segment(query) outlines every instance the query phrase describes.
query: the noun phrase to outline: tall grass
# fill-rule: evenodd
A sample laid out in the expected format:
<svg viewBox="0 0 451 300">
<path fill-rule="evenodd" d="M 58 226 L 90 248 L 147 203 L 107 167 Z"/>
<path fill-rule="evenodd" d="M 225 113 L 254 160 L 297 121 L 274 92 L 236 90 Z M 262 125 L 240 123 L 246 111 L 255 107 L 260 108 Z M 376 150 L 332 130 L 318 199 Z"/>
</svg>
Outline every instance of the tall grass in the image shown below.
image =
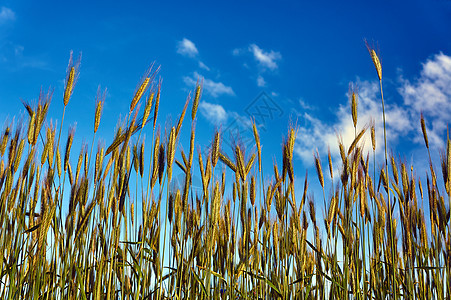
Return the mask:
<svg viewBox="0 0 451 300">
<path fill-rule="evenodd" d="M 196 115 L 202 91 L 202 83 L 196 85 L 189 120 L 184 118 L 191 101 L 189 96 L 176 123 L 162 130 L 157 126 L 161 81 L 156 80 L 158 70 L 149 69 L 138 84 L 124 122 L 118 124 L 112 143 L 107 147 L 95 146 L 105 95 L 99 89 L 94 110 L 92 142 L 76 152 L 71 148 L 76 134 L 70 126 L 65 143 L 61 140 L 64 118 L 78 75 L 79 60 L 74 62 L 71 55 L 67 72 L 61 125 L 58 129 L 46 118 L 52 94 L 41 92 L 35 107 L 24 102 L 29 120 L 6 124 L 0 136 L 0 298 L 5 299 L 210 299 L 242 299 L 405 298 L 444 299 L 450 297 L 451 242 L 450 219 L 451 184 L 451 142 L 447 136 L 446 149 L 441 155 L 442 176 L 437 175 L 430 155 L 425 120 L 421 117 L 420 122 L 429 156 L 429 170 L 425 177 L 426 189 L 412 166 L 388 156 L 384 114 L 384 162 L 381 168 L 376 159 L 375 124 L 357 128 L 357 90 L 351 90 L 351 108 L 356 138 L 347 150 L 339 139 L 340 162 L 338 178 L 334 178 L 332 156 L 328 155 L 330 181 L 326 179 L 318 152 L 313 157 L 322 191 L 324 218 L 318 217 L 317 201 L 309 191 L 307 173 L 302 191 L 295 191 L 295 164 L 293 154 L 297 131 L 290 127 L 282 149 L 282 169 L 275 162 L 272 170 L 264 172 L 258 127 L 253 124 L 256 152 L 244 148 L 238 140 L 231 149 L 221 147 L 222 132 L 216 131 L 210 146 L 195 149 Z M 188 122 L 191 129 L 188 154 L 181 147 L 181 125 Z M 369 47 L 381 86 L 381 103 L 383 108 L 382 71 L 378 55 Z M 363 136 L 371 134 L 373 161 L 363 149 Z M 197 175 L 201 180 L 202 190 L 195 189 L 191 181 Z M 183 184 L 175 185 L 174 172 L 182 172 Z M 144 141 L 144 132 L 153 138 Z"/>
</svg>

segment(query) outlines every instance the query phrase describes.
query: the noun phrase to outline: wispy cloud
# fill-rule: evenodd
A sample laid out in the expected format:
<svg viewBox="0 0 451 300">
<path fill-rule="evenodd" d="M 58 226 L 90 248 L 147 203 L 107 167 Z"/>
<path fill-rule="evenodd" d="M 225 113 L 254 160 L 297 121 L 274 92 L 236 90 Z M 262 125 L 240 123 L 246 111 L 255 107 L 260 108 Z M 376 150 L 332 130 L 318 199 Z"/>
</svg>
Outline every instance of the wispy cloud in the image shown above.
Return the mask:
<svg viewBox="0 0 451 300">
<path fill-rule="evenodd" d="M 239 55 L 243 54 L 244 51 L 242 50 L 244 49 L 236 48 L 232 50 L 232 54 L 235 56 L 239 56 Z"/>
<path fill-rule="evenodd" d="M 305 110 L 311 110 L 315 108 L 313 107 L 304 101 L 304 99 L 300 98 L 298 102 L 299 102 L 300 107 Z"/>
<path fill-rule="evenodd" d="M 44 70 L 50 70 L 47 61 L 40 57 L 35 55 L 31 56 L 26 54 L 24 46 L 8 41 L 0 45 L 0 64 L 2 64 L 2 67 L 7 68 L 12 71 L 16 71 L 25 68 L 32 68 Z"/>
<path fill-rule="evenodd" d="M 15 13 L 9 8 L 5 7 L 1 7 L 0 12 L 0 25 L 9 21 L 14 21 L 15 19 Z"/>
<path fill-rule="evenodd" d="M 199 108 L 202 115 L 210 122 L 214 124 L 218 124 L 225 123 L 227 120 L 228 115 L 224 108 L 220 105 L 218 104 L 214 104 L 203 101 L 201 101 L 199 105 Z"/>
<path fill-rule="evenodd" d="M 264 78 L 260 75 L 259 75 L 257 79 L 257 86 L 260 87 L 264 87 L 266 86 L 266 82 Z"/>
<path fill-rule="evenodd" d="M 202 70 L 203 69 L 207 71 L 210 71 L 210 68 L 201 61 L 199 61 L 199 66 Z"/>
<path fill-rule="evenodd" d="M 424 63 L 419 77 L 412 82 L 408 80 L 401 79 L 402 85 L 398 90 L 403 97 L 405 105 L 411 107 L 413 117 L 418 120 L 421 112 L 423 112 L 428 126 L 428 138 L 431 145 L 443 146 L 443 134 L 450 122 L 451 108 L 451 56 L 440 53 L 435 55 Z M 422 136 L 418 135 L 417 141 L 422 141 Z"/>
<path fill-rule="evenodd" d="M 179 41 L 177 45 L 177 53 L 178 53 L 185 56 L 192 57 L 192 58 L 198 55 L 198 50 L 195 45 L 191 40 L 184 38 L 182 39 L 184 40 Z"/>
<path fill-rule="evenodd" d="M 278 68 L 278 66 L 277 61 L 281 60 L 283 56 L 279 53 L 281 52 L 276 52 L 272 50 L 268 51 L 265 51 L 255 44 L 251 44 L 249 47 L 249 51 L 253 54 L 254 57 L 262 67 L 267 68 L 271 70 L 274 70 Z"/>
<path fill-rule="evenodd" d="M 210 79 L 204 78 L 199 73 L 195 72 L 194 73 L 192 77 L 185 76 L 184 79 L 185 84 L 189 86 L 195 86 L 198 81 L 199 80 L 203 78 L 203 90 L 210 95 L 215 98 L 220 97 L 218 96 L 225 95 L 234 96 L 235 94 L 233 90 L 230 86 L 226 86 L 224 83 L 220 82 L 216 82 Z"/>
</svg>

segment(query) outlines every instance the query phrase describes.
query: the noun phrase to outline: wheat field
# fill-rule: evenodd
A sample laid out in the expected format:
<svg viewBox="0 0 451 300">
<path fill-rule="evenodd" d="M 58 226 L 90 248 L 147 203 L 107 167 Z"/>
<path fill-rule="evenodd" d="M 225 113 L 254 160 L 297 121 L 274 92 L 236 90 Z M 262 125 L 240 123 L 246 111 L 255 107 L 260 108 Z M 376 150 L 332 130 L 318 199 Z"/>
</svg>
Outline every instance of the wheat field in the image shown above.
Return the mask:
<svg viewBox="0 0 451 300">
<path fill-rule="evenodd" d="M 216 131 L 211 143 L 200 148 L 195 147 L 196 117 L 203 86 L 199 82 L 192 98 L 188 98 L 177 121 L 165 129 L 158 127 L 161 82 L 158 78 L 158 68 L 150 68 L 139 83 L 124 121 L 118 123 L 112 144 L 97 146 L 96 134 L 101 122 L 106 92 L 98 91 L 93 122 L 92 143 L 73 150 L 75 130 L 64 125 L 64 117 L 77 81 L 80 63 L 71 56 L 67 70 L 60 128 L 46 118 L 53 94 L 41 92 L 37 105 L 24 103 L 28 117 L 19 122 L 6 123 L 0 134 L 0 271 L 0 299 L 350 299 L 449 299 L 451 286 L 451 246 L 450 213 L 451 191 L 451 142 L 447 136 L 440 163 L 441 170 L 435 170 L 430 153 L 425 118 L 421 117 L 418 123 L 423 132 L 429 168 L 422 182 L 415 172 L 415 167 L 388 155 L 386 136 L 384 145 L 376 145 L 374 124 L 357 128 L 358 92 L 352 90 L 350 111 L 356 136 L 349 149 L 339 142 L 340 162 L 333 164 L 329 151 L 328 164 L 323 164 L 318 153 L 313 156 L 317 176 L 295 175 L 293 152 L 297 133 L 295 126 L 290 128 L 283 143 L 281 167 L 276 164 L 264 173 L 258 127 L 253 123 L 255 150 L 245 149 L 238 140 L 231 149 L 222 146 L 222 132 Z M 376 52 L 368 46 L 380 85 L 381 105 L 384 110 L 382 67 Z M 310 179 L 319 181 L 323 193 L 314 198 L 308 188 Z M 189 145 L 181 146 L 181 124 L 191 127 Z M 363 136 L 372 137 L 370 153 L 363 152 Z M 183 184 L 173 185 L 174 174 L 183 173 Z M 196 176 L 201 179 L 201 189 L 195 189 L 191 181 Z M 376 150 L 385 153 L 383 161 L 376 161 Z M 295 190 L 295 177 L 303 183 L 303 189 Z M 321 216 L 318 201 L 326 212 Z M 63 132 L 67 132 L 67 139 L 62 140 Z"/>
</svg>

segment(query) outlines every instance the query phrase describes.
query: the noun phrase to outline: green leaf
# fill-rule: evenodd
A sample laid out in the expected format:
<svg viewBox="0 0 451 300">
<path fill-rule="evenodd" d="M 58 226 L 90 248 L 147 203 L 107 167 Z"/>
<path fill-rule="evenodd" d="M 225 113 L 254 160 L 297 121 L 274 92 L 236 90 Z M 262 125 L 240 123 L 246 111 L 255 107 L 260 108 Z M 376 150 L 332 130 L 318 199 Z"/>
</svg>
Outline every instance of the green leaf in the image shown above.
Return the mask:
<svg viewBox="0 0 451 300">
<path fill-rule="evenodd" d="M 76 264 L 74 265 L 76 269 L 77 279 L 78 285 L 81 290 L 81 295 L 83 300 L 87 300 L 86 295 L 84 288 L 84 285 L 81 276 L 81 272 L 77 265 Z"/>
<path fill-rule="evenodd" d="M 203 283 L 192 267 L 190 267 L 191 270 L 194 276 L 194 277 L 198 283 L 200 283 L 202 290 L 202 291 L 207 298 L 208 296 L 208 295 L 205 287 Z"/>
<path fill-rule="evenodd" d="M 260 280 L 264 280 L 272 289 L 282 297 L 282 294 L 278 288 L 267 278 L 263 276 L 251 273 L 252 272 L 244 271 L 246 273 Z"/>
</svg>

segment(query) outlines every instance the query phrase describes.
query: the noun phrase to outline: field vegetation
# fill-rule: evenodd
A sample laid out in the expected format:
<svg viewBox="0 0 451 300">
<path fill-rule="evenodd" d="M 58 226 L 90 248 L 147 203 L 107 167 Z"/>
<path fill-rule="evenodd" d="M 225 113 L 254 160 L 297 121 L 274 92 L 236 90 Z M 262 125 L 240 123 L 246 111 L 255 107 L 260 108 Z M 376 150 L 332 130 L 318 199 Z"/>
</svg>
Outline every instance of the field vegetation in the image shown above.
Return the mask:
<svg viewBox="0 0 451 300">
<path fill-rule="evenodd" d="M 203 84 L 198 84 L 174 124 L 162 129 L 157 125 L 161 83 L 158 79 L 158 68 L 149 70 L 139 82 L 124 121 L 118 123 L 111 144 L 97 146 L 96 133 L 101 123 L 105 93 L 99 90 L 93 120 L 92 143 L 73 150 L 75 130 L 63 123 L 79 73 L 79 62 L 71 56 L 67 71 L 61 121 L 59 129 L 46 117 L 53 94 L 41 92 L 35 105 L 23 102 L 28 116 L 20 122 L 6 122 L 0 136 L 0 299 L 7 299 L 334 299 L 379 299 L 394 298 L 449 299 L 451 287 L 451 243 L 450 212 L 451 190 L 451 144 L 448 136 L 439 163 L 441 170 L 436 170 L 430 154 L 425 119 L 419 120 L 428 154 L 429 171 L 420 179 L 413 166 L 388 155 L 387 143 L 376 145 L 374 124 L 357 128 L 358 92 L 351 89 L 350 99 L 355 138 L 349 148 L 339 140 L 340 162 L 332 162 L 330 151 L 326 165 L 321 161 L 318 153 L 312 155 L 317 171 L 313 176 L 296 175 L 293 154 L 297 132 L 295 127 L 289 128 L 281 150 L 282 164 L 264 172 L 258 127 L 252 124 L 256 148 L 246 150 L 238 139 L 231 150 L 221 146 L 222 132 L 216 131 L 210 144 L 199 148 L 196 144 L 196 117 Z M 382 69 L 377 53 L 368 47 L 380 84 L 381 104 L 384 109 Z M 318 180 L 323 191 L 315 198 L 308 188 L 310 180 Z M 181 146 L 181 125 L 190 126 L 189 145 Z M 371 139 L 370 153 L 364 153 L 363 143 L 365 135 Z M 173 185 L 174 174 L 181 172 L 184 179 L 181 185 Z M 191 182 L 195 175 L 201 179 L 202 189 L 194 189 Z M 376 150 L 384 152 L 383 161 L 376 161 Z M 295 191 L 295 180 L 303 188 Z"/>
</svg>

